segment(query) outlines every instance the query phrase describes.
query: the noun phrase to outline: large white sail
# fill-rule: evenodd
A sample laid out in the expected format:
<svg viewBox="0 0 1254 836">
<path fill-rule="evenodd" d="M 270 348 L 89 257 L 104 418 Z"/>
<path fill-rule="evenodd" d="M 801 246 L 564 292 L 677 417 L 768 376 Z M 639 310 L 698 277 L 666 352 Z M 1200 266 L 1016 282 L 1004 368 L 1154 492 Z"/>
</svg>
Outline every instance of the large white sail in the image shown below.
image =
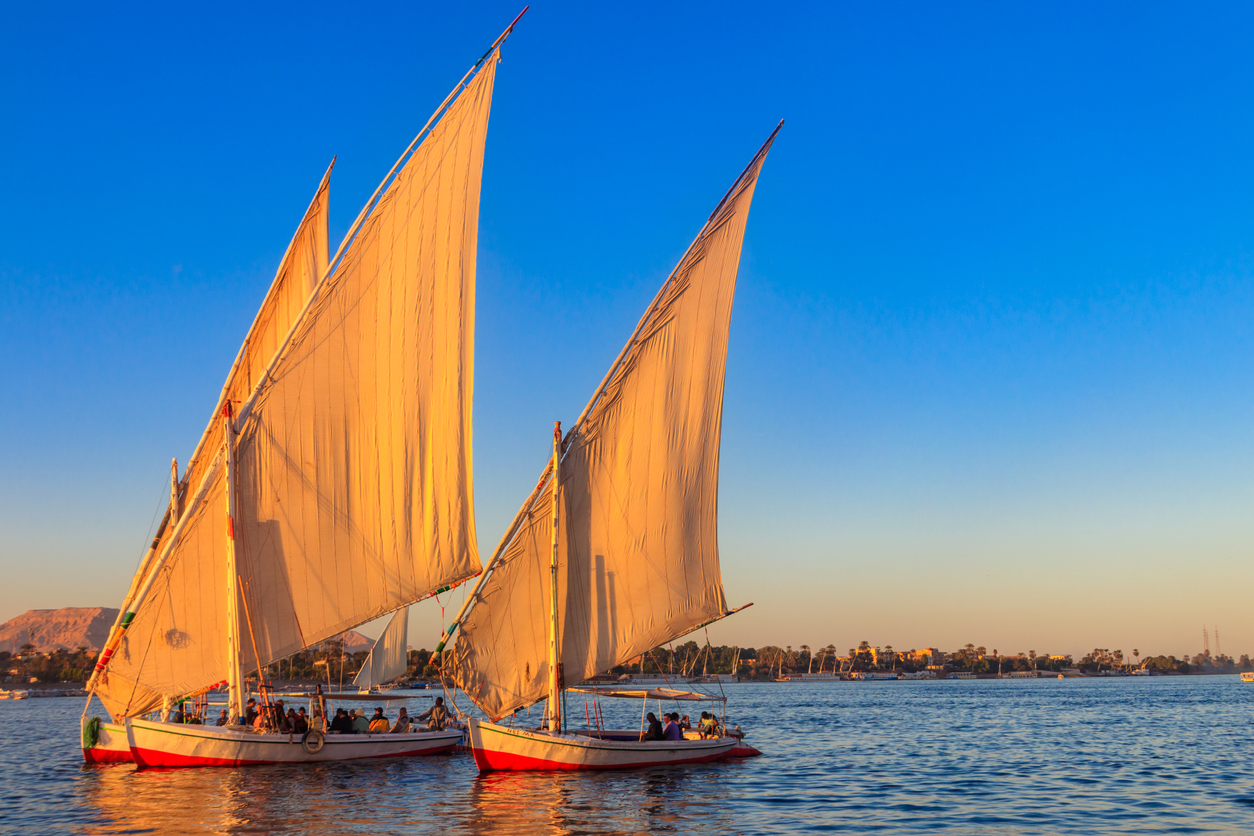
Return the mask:
<svg viewBox="0 0 1254 836">
<path fill-rule="evenodd" d="M 494 51 L 426 135 L 360 226 L 351 244 L 302 317 L 283 320 L 289 310 L 304 310 L 312 281 L 291 282 L 300 289 L 300 305 L 273 304 L 274 340 L 251 336 L 228 381 L 226 400 L 237 408 L 261 382 L 236 438 L 237 508 L 233 526 L 239 587 L 239 653 L 243 671 L 263 666 L 472 576 L 480 569 L 474 530 L 471 467 L 475 263 L 482 160 L 498 53 Z M 183 484 L 183 506 L 194 506 L 167 558 L 147 581 L 152 584 L 97 689 L 114 718 L 147 713 L 168 697 L 194 693 L 227 680 L 226 504 L 222 482 L 222 423 L 211 422 Z M 325 208 L 315 222 L 313 206 L 284 261 L 294 271 L 326 265 Z M 295 323 L 291 339 L 272 368 L 272 355 Z M 320 223 L 321 251 L 315 234 L 305 234 Z"/>
<path fill-rule="evenodd" d="M 558 576 L 561 661 L 567 684 L 575 684 L 726 614 L 717 544 L 717 489 L 726 347 L 743 233 L 759 171 L 774 133 L 726 195 L 665 284 L 582 421 L 567 437 L 561 463 Z M 520 527 L 477 591 L 448 655 L 444 671 L 493 719 L 544 698 L 548 687 L 552 490 L 544 486 L 524 510 Z"/>
<path fill-rule="evenodd" d="M 397 679 L 404 675 L 408 668 L 407 631 L 409 608 L 404 607 L 393 615 L 384 632 L 374 644 L 365 663 L 354 679 L 353 684 L 362 689 L 368 689 L 379 686 Z"/>
</svg>

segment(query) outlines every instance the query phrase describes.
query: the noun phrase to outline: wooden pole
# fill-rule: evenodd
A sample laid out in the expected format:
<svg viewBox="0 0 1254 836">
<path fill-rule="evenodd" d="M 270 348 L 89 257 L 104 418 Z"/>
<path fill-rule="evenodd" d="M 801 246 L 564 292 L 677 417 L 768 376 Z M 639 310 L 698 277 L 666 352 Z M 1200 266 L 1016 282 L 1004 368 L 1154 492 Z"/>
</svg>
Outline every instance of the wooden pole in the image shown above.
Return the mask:
<svg viewBox="0 0 1254 836">
<path fill-rule="evenodd" d="M 226 539 L 226 567 L 227 585 L 226 594 L 227 646 L 226 650 L 228 694 L 227 713 L 232 725 L 238 724 L 243 712 L 242 687 L 239 654 L 240 644 L 239 589 L 236 562 L 235 520 L 237 515 L 236 494 L 236 472 L 234 422 L 230 403 L 225 403 L 223 409 L 225 469 L 225 489 L 227 498 Z"/>
<path fill-rule="evenodd" d="M 179 484 L 177 459 L 173 458 L 171 466 L 170 487 L 170 520 L 177 524 L 179 516 L 179 503 L 178 494 Z"/>
<path fill-rule="evenodd" d="M 560 422 L 555 422 L 553 440 L 553 460 L 551 534 L 550 583 L 549 668 L 548 710 L 548 727 L 551 733 L 562 733 L 561 693 L 564 687 L 560 637 L 559 577 L 560 475 L 560 464 L 562 437 Z"/>
</svg>

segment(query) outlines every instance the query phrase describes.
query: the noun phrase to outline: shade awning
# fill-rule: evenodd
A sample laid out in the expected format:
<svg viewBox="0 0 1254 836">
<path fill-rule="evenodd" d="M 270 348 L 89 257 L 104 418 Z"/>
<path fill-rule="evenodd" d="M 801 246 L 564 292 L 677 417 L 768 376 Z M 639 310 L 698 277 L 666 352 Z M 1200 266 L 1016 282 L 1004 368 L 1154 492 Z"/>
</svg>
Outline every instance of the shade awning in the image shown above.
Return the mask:
<svg viewBox="0 0 1254 836">
<path fill-rule="evenodd" d="M 579 693 L 604 697 L 645 699 L 650 698 L 663 700 L 684 701 L 723 701 L 724 697 L 694 692 L 690 692 L 664 688 L 571 688 L 567 690 L 572 693 Z"/>
</svg>

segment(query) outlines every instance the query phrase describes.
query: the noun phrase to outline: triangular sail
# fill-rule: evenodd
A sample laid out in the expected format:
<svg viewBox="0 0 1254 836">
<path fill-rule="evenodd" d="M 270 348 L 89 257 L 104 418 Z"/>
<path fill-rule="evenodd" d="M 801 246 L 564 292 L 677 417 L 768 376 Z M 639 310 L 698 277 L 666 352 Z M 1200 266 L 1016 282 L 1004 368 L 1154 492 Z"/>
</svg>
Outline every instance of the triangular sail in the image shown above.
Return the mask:
<svg viewBox="0 0 1254 836">
<path fill-rule="evenodd" d="M 264 661 L 283 657 L 428 596 L 481 571 L 474 526 L 471 458 L 475 279 L 480 182 L 496 60 L 487 63 L 418 148 L 381 199 L 298 330 L 289 349 L 259 393 L 238 437 L 241 576 L 258 653 Z M 245 668 L 253 649 L 244 643 Z"/>
<path fill-rule="evenodd" d="M 175 555 L 166 565 L 96 690 L 114 717 L 143 713 L 161 704 L 162 697 L 185 694 L 225 679 L 225 644 L 215 638 L 225 630 L 225 543 L 222 533 L 225 508 L 218 455 L 222 445 L 221 401 L 237 402 L 248 397 L 260 373 L 306 303 L 310 291 L 328 267 L 329 167 L 294 235 L 225 382 L 220 400 L 182 479 L 183 505 L 207 476 L 210 480 L 208 499 L 187 523 Z M 130 600 L 147 575 L 152 559 L 165 548 L 175 524 L 172 519 L 160 534 L 137 573 L 122 612 L 130 610 Z"/>
<path fill-rule="evenodd" d="M 729 325 L 744 228 L 759 171 L 774 133 L 726 195 L 662 289 L 583 420 L 566 439 L 561 474 L 559 519 L 561 658 L 567 685 L 573 685 L 726 614 L 717 545 L 717 492 L 723 389 Z M 444 670 L 493 719 L 545 698 L 548 677 L 547 636 L 552 492 L 546 486 L 523 512 L 522 524 L 477 592 L 449 654 Z"/>
<path fill-rule="evenodd" d="M 236 428 L 237 514 L 235 524 L 241 668 L 250 671 L 402 607 L 480 571 L 473 521 L 471 466 L 474 289 L 480 180 L 497 54 L 494 50 L 400 169 L 301 318 L 277 362 L 271 367 L 272 352 L 293 327 L 289 319 L 258 364 L 241 357 L 232 376 L 247 376 L 227 397 L 237 407 L 261 380 L 247 414 Z M 98 691 L 114 717 L 147 713 L 169 696 L 181 696 L 218 685 L 227 678 L 226 511 L 220 464 L 221 420 L 212 423 L 185 480 L 185 506 L 195 505 Z M 208 475 L 204 500 L 197 505 L 187 500 Z M 299 264 L 308 251 L 294 244 L 286 261 Z"/>
<path fill-rule="evenodd" d="M 379 686 L 397 679 L 404 675 L 408 668 L 407 641 L 407 631 L 409 608 L 405 607 L 395 613 L 384 632 L 373 646 L 365 663 L 352 682 L 360 689 L 368 689 Z"/>
</svg>

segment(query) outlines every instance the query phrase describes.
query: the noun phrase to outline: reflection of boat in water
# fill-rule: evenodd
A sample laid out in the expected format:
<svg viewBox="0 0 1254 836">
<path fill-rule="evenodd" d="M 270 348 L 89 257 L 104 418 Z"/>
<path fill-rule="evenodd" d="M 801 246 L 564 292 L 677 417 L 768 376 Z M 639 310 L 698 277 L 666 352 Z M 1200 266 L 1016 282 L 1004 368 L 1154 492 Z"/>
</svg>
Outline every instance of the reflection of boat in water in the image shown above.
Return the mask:
<svg viewBox="0 0 1254 836">
<path fill-rule="evenodd" d="M 455 730 L 359 736 L 348 742 L 327 733 L 328 712 L 321 694 L 306 732 L 275 734 L 287 725 L 263 677 L 269 665 L 465 581 L 479 573 L 470 478 L 475 264 L 483 154 L 497 63 L 512 24 L 456 85 L 371 196 L 333 257 L 327 258 L 328 169 L 284 258 L 223 387 L 217 408 L 181 479 L 173 466 L 170 508 L 142 561 L 88 685 L 117 724 L 124 724 L 131 754 L 140 766 L 232 765 L 423 754 L 449 749 L 461 738 Z M 173 709 L 225 686 L 225 726 L 166 723 Z M 114 724 L 96 728 L 94 746 L 84 708 L 83 736 L 85 761 L 111 757 L 118 751 Z M 246 724 L 246 673 L 257 671 L 261 729 Z"/>
<path fill-rule="evenodd" d="M 726 604 L 717 547 L 718 462 L 728 333 L 743 234 L 757 178 L 778 126 L 733 184 L 654 299 L 578 420 L 564 438 L 555 426 L 551 461 L 509 528 L 464 607 L 435 650 L 442 651 L 451 634 L 453 643 L 442 659 L 444 673 L 494 722 L 469 719 L 471 747 L 480 770 L 610 769 L 704 761 L 727 756 L 739 742 L 733 737 L 655 741 L 604 739 L 568 731 L 563 704 L 567 683 L 579 683 L 734 612 Z M 546 716 L 542 729 L 522 730 L 498 721 L 543 700 Z"/>
</svg>

